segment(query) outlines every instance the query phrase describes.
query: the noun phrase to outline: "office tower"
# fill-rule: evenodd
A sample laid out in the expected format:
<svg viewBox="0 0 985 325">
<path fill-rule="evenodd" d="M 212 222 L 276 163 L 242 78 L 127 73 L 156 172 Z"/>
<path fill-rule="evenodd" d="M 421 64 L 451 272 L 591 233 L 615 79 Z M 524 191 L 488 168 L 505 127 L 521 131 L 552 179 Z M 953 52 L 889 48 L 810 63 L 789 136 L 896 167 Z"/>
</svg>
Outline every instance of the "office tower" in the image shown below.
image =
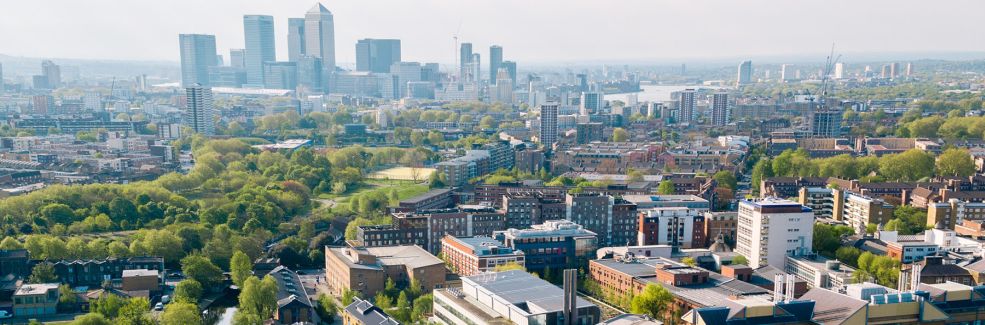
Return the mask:
<svg viewBox="0 0 985 325">
<path fill-rule="evenodd" d="M 307 55 L 302 55 L 297 63 L 298 85 L 308 91 L 323 90 L 323 71 L 321 59 Z"/>
<path fill-rule="evenodd" d="M 460 56 L 459 60 L 460 78 L 459 82 L 464 82 L 471 74 L 471 62 L 473 54 L 472 47 L 472 43 L 462 43 L 460 46 Z"/>
<path fill-rule="evenodd" d="M 362 39 L 357 42 L 356 47 L 356 71 L 368 71 L 378 73 L 390 73 L 390 66 L 401 61 L 401 42 L 397 39 Z"/>
<path fill-rule="evenodd" d="M 840 62 L 835 64 L 834 74 L 834 78 L 837 79 L 844 79 L 845 77 L 845 64 Z"/>
<path fill-rule="evenodd" d="M 298 71 L 296 62 L 264 62 L 264 87 L 270 89 L 287 89 L 292 90 L 297 87 Z"/>
<path fill-rule="evenodd" d="M 680 92 L 679 99 L 679 114 L 678 121 L 682 123 L 689 123 L 693 121 L 695 117 L 695 108 L 696 104 L 695 91 L 694 89 L 686 89 Z"/>
<path fill-rule="evenodd" d="M 269 62 L 276 61 L 276 56 L 274 36 L 274 25 L 272 16 L 260 15 L 244 15 L 244 22 L 245 46 L 245 59 L 247 74 L 247 83 L 254 87 L 258 87 L 264 85 L 264 75 L 263 77 L 264 62 Z"/>
<path fill-rule="evenodd" d="M 407 84 L 410 82 L 414 82 L 421 81 L 422 73 L 422 67 L 420 63 L 416 62 L 395 62 L 389 69 L 391 75 L 395 76 L 396 83 L 394 87 L 395 91 L 398 95 L 398 97 L 406 97 L 408 93 L 408 89 Z"/>
<path fill-rule="evenodd" d="M 49 60 L 43 60 L 42 63 L 42 74 L 46 77 L 47 81 L 49 87 L 53 89 L 57 88 L 61 86 L 61 71 L 60 66 Z"/>
<path fill-rule="evenodd" d="M 515 61 L 503 61 L 501 64 L 501 68 L 505 69 L 510 77 L 511 83 L 514 87 L 517 85 L 517 67 Z"/>
<path fill-rule="evenodd" d="M 583 116 L 598 114 L 604 105 L 604 95 L 599 92 L 583 92 L 580 97 L 580 115 L 585 115 Z"/>
<path fill-rule="evenodd" d="M 489 74 L 490 84 L 496 84 L 498 78 L 498 74 L 500 69 L 502 65 L 503 57 L 502 46 L 494 45 L 490 47 L 489 63 L 490 67 Z"/>
<path fill-rule="evenodd" d="M 735 252 L 747 258 L 750 266 L 755 269 L 766 265 L 770 265 L 782 269 L 785 264 L 786 256 L 810 254 L 812 250 L 814 216 L 811 209 L 795 202 L 782 199 L 771 198 L 760 201 L 740 201 L 737 222 L 737 239 Z"/>
<path fill-rule="evenodd" d="M 288 57 L 290 62 L 298 62 L 301 58 L 301 56 L 306 54 L 305 49 L 305 18 L 288 18 L 288 51 L 289 55 Z"/>
<path fill-rule="evenodd" d="M 747 60 L 742 62 L 738 67 L 737 78 L 737 85 L 739 86 L 748 84 L 752 83 L 752 62 Z"/>
<path fill-rule="evenodd" d="M 334 18 L 331 12 L 319 3 L 307 12 L 305 16 L 305 53 L 311 56 L 321 58 L 323 70 L 329 72 L 334 71 L 336 64 L 335 47 Z"/>
<path fill-rule="evenodd" d="M 556 103 L 545 103 L 540 106 L 540 141 L 546 150 L 551 150 L 554 144 L 557 140 L 558 131 L 557 126 L 557 122 L 559 105 Z"/>
<path fill-rule="evenodd" d="M 906 65 L 905 72 L 905 76 L 909 77 L 912 76 L 913 71 L 913 67 L 912 62 L 908 62 Z"/>
<path fill-rule="evenodd" d="M 890 78 L 891 76 L 890 68 L 888 64 L 881 66 L 880 76 L 881 78 L 886 79 Z"/>
<path fill-rule="evenodd" d="M 241 68 L 226 66 L 215 66 L 213 67 L 209 67 L 209 82 L 211 87 L 224 87 L 239 88 L 247 83 L 246 73 L 245 69 Z"/>
<path fill-rule="evenodd" d="M 583 92 L 588 91 L 589 89 L 587 74 L 583 73 L 579 74 L 577 74 L 576 77 L 578 79 L 579 85 L 578 89 Z"/>
<path fill-rule="evenodd" d="M 421 73 L 421 80 L 433 83 L 435 85 L 440 84 L 441 80 L 441 76 L 438 63 L 425 63 L 422 68 Z"/>
<path fill-rule="evenodd" d="M 210 86 L 209 71 L 210 67 L 216 66 L 216 41 L 214 35 L 196 34 L 179 34 L 182 85 L 187 87 L 191 85 L 198 84 L 205 86 Z"/>
<path fill-rule="evenodd" d="M 844 112 L 839 109 L 812 109 L 809 115 L 810 127 L 811 136 L 825 138 L 837 137 L 841 135 L 841 122 Z"/>
<path fill-rule="evenodd" d="M 481 55 L 478 53 L 473 53 L 472 58 L 470 64 L 471 65 L 472 77 L 471 81 L 478 83 L 481 78 Z"/>
<path fill-rule="evenodd" d="M 890 67 L 890 77 L 892 78 L 896 78 L 900 76 L 900 65 L 898 62 L 894 62 L 889 65 Z"/>
<path fill-rule="evenodd" d="M 728 97 L 728 93 L 722 92 L 718 92 L 713 95 L 712 106 L 712 124 L 716 126 L 723 126 L 729 123 L 730 112 L 729 108 Z"/>
<path fill-rule="evenodd" d="M 245 68 L 245 49 L 230 49 L 230 66 L 234 68 Z"/>
<path fill-rule="evenodd" d="M 508 103 L 513 103 L 514 97 L 514 92 L 513 85 L 508 72 L 505 68 L 500 68 L 493 86 L 490 86 L 490 95 L 491 99 L 497 102 Z"/>
<path fill-rule="evenodd" d="M 782 64 L 781 66 L 780 77 L 781 81 L 785 81 L 794 80 L 795 76 L 794 75 L 793 65 L 789 64 Z"/>
<path fill-rule="evenodd" d="M 186 104 L 184 116 L 184 124 L 196 132 L 204 135 L 209 136 L 214 134 L 214 118 L 213 97 L 211 88 L 196 84 L 186 87 Z"/>
</svg>

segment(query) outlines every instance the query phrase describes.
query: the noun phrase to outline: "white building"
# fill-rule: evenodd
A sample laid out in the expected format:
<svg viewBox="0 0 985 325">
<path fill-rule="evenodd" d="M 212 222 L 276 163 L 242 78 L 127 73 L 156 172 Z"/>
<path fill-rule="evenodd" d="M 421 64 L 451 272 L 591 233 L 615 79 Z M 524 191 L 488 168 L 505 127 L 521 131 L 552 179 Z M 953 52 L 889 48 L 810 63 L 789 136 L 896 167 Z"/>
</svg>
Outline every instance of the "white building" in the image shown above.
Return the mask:
<svg viewBox="0 0 985 325">
<path fill-rule="evenodd" d="M 549 103 L 540 106 L 540 134 L 539 138 L 544 147 L 548 149 L 552 148 L 554 143 L 557 141 L 558 131 L 558 109 L 559 107 L 557 103 Z"/>
<path fill-rule="evenodd" d="M 184 124 L 192 129 L 196 132 L 206 136 L 214 135 L 214 119 L 213 96 L 210 88 L 198 85 L 194 85 L 186 89 L 186 105 L 184 117 Z"/>
<path fill-rule="evenodd" d="M 640 211 L 639 228 L 636 241 L 641 245 L 668 245 L 686 248 L 704 247 L 706 238 L 694 238 L 696 228 L 703 228 L 705 209 L 695 209 L 684 207 L 666 207 Z"/>
<path fill-rule="evenodd" d="M 783 199 L 769 198 L 758 201 L 741 201 L 739 205 L 737 232 L 737 240 L 735 252 L 746 257 L 749 261 L 749 267 L 758 268 L 765 265 L 772 265 L 776 267 L 783 267 L 787 255 L 802 255 L 811 253 L 812 249 L 814 216 L 811 209 L 795 202 Z"/>
</svg>

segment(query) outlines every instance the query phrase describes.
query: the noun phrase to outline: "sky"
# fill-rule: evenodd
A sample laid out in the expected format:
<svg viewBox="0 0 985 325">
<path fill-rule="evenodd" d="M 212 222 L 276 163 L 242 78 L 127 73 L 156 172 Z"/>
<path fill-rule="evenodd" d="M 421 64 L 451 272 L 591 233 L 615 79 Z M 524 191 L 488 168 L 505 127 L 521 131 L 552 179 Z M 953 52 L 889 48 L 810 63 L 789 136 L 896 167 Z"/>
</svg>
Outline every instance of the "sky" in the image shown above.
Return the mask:
<svg viewBox="0 0 985 325">
<path fill-rule="evenodd" d="M 456 33 L 462 42 L 470 42 L 486 61 L 490 44 L 502 45 L 505 59 L 539 63 L 592 62 L 609 60 L 646 61 L 826 54 L 834 42 L 838 53 L 985 52 L 985 32 L 981 31 L 985 1 L 975 0 L 647 0 L 338 0 L 321 2 L 335 15 L 336 53 L 339 64 L 355 62 L 355 42 L 362 38 L 401 38 L 403 61 L 454 63 L 457 54 L 453 37 Z M 278 60 L 287 60 L 287 18 L 303 16 L 316 2 L 309 0 L 5 0 L 0 1 L 0 54 L 26 57 L 179 61 L 178 33 L 215 34 L 219 53 L 228 59 L 228 49 L 244 47 L 242 14 L 274 15 Z"/>
</svg>

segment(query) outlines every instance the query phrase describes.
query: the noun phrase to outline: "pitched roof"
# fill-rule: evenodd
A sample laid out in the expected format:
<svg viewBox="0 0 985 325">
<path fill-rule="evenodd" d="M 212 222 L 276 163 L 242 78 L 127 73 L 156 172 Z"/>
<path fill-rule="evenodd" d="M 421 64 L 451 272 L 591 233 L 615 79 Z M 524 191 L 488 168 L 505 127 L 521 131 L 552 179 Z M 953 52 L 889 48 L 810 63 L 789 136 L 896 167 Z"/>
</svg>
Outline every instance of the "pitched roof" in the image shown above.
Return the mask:
<svg viewBox="0 0 985 325">
<path fill-rule="evenodd" d="M 813 288 L 799 298 L 802 300 L 813 300 L 815 303 L 813 321 L 820 324 L 843 324 L 847 319 L 866 306 L 868 302 L 837 293 L 823 288 Z"/>
</svg>

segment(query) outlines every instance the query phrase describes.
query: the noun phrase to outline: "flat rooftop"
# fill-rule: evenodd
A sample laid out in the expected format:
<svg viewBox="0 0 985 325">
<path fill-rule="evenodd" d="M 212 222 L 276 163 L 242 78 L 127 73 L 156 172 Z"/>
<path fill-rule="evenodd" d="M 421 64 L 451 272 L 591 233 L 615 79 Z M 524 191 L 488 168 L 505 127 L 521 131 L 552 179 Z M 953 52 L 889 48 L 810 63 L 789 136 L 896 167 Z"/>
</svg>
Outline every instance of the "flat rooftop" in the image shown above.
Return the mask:
<svg viewBox="0 0 985 325">
<path fill-rule="evenodd" d="M 470 282 L 488 293 L 499 297 L 514 305 L 522 308 L 531 314 L 542 314 L 533 310 L 548 312 L 557 312 L 562 310 L 564 293 L 563 289 L 523 271 L 515 270 L 506 272 L 486 273 L 462 278 L 463 282 Z M 595 305 L 579 297 L 576 304 L 579 308 L 595 306 Z M 529 307 L 538 307 L 535 310 Z"/>
</svg>

